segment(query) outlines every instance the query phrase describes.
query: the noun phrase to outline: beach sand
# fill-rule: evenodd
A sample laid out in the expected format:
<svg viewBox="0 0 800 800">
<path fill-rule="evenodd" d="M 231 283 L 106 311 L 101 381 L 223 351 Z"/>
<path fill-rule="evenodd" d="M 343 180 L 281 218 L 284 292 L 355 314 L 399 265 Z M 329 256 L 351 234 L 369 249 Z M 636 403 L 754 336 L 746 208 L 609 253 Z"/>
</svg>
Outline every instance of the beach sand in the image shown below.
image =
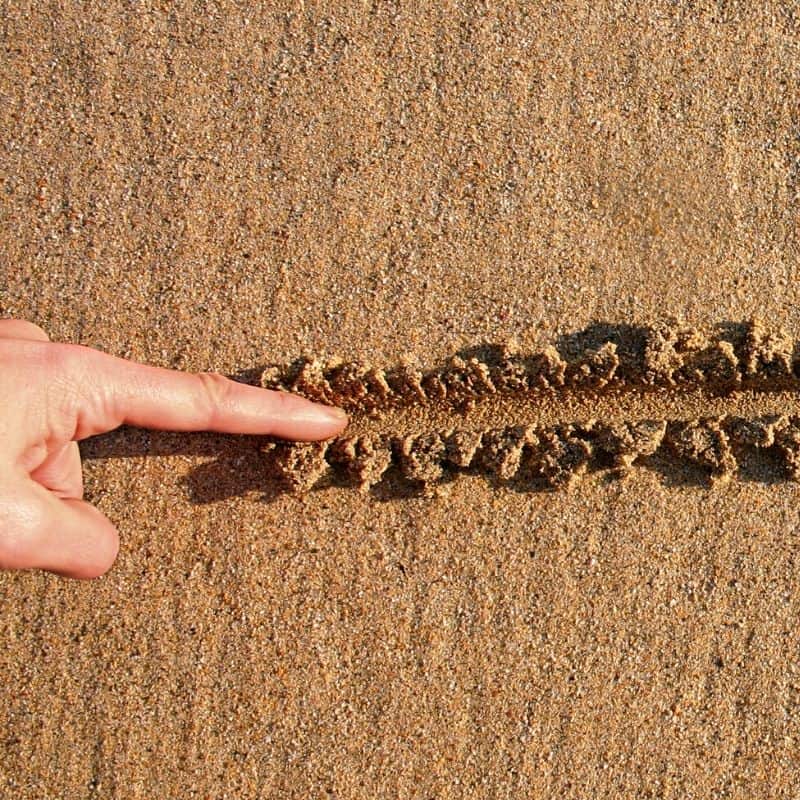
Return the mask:
<svg viewBox="0 0 800 800">
<path fill-rule="evenodd" d="M 0 314 L 32 319 L 57 339 L 168 367 L 217 371 L 257 383 L 265 364 L 287 364 L 304 354 L 391 366 L 405 357 L 431 369 L 463 349 L 512 340 L 529 353 L 602 322 L 616 331 L 675 318 L 701 328 L 758 317 L 800 339 L 797 272 L 800 219 L 800 18 L 792 2 L 594 2 L 554 4 L 463 2 L 0 4 Z M 567 488 L 528 490 L 468 472 L 423 493 L 333 486 L 293 494 L 279 488 L 256 438 L 122 430 L 83 445 L 87 494 L 121 529 L 121 556 L 108 576 L 87 584 L 36 573 L 0 575 L 0 796 L 11 798 L 756 798 L 795 797 L 800 779 L 800 590 L 798 586 L 800 487 L 752 470 L 711 485 L 679 462 L 613 479 L 592 471 Z M 705 413 L 703 396 L 684 402 L 677 393 L 668 417 Z M 551 417 L 568 424 L 570 408 L 556 405 Z"/>
</svg>

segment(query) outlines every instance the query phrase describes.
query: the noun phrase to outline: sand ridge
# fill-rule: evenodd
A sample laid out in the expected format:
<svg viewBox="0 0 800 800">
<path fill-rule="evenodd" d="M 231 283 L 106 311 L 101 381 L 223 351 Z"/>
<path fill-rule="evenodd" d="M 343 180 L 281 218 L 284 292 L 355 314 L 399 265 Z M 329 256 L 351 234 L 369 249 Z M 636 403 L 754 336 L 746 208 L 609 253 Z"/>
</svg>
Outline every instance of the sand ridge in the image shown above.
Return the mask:
<svg viewBox="0 0 800 800">
<path fill-rule="evenodd" d="M 493 395 L 547 390 L 596 391 L 622 387 L 699 387 L 716 391 L 747 387 L 774 389 L 783 381 L 794 385 L 800 373 L 800 347 L 783 331 L 769 332 L 760 320 L 738 324 L 726 323 L 711 331 L 669 323 L 648 326 L 619 328 L 594 345 L 585 343 L 577 353 L 563 355 L 552 345 L 535 354 L 518 353 L 510 346 L 476 348 L 479 354 L 465 357 L 456 354 L 444 368 L 423 370 L 406 361 L 389 370 L 348 361 L 326 365 L 313 358 L 302 358 L 285 366 L 267 366 L 260 375 L 264 388 L 283 389 L 360 414 L 397 407 L 407 407 L 431 402 L 456 407 Z"/>
</svg>

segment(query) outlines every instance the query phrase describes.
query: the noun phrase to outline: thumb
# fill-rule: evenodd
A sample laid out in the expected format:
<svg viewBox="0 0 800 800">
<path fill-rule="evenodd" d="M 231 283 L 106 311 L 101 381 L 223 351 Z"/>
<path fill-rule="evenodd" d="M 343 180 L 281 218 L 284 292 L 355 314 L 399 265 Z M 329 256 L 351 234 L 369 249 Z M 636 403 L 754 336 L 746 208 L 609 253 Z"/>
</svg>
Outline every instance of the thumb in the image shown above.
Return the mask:
<svg viewBox="0 0 800 800">
<path fill-rule="evenodd" d="M 119 547 L 118 533 L 106 516 L 92 505 L 78 499 L 60 499 L 34 481 L 27 478 L 20 478 L 20 484 L 2 492 L 3 497 L 11 499 L 12 506 L 0 509 L 0 568 L 13 569 L 39 568 L 69 577 L 86 579 L 97 577 L 107 572 L 116 558 Z"/>
</svg>

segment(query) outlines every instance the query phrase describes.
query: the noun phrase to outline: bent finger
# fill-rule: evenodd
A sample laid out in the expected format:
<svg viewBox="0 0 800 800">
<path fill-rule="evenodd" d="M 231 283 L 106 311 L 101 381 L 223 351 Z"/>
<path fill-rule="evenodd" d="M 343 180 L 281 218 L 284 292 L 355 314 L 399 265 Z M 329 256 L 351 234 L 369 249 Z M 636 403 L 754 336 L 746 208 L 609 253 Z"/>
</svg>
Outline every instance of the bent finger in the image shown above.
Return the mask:
<svg viewBox="0 0 800 800">
<path fill-rule="evenodd" d="M 77 376 L 78 385 L 85 386 L 88 400 L 101 395 L 102 403 L 87 403 L 90 413 L 83 419 L 79 438 L 112 429 L 123 423 L 149 428 L 182 431 L 213 431 L 227 433 L 269 435 L 298 440 L 318 440 L 336 435 L 346 426 L 347 418 L 343 411 L 288 393 L 269 390 L 240 383 L 214 373 L 186 373 L 131 362 L 89 349 L 72 347 L 72 352 L 81 351 L 83 359 L 76 369 L 84 374 Z"/>
<path fill-rule="evenodd" d="M 77 442 L 70 441 L 48 455 L 45 460 L 30 473 L 30 477 L 60 498 L 82 499 L 83 495 L 83 481 L 80 452 Z"/>
<path fill-rule="evenodd" d="M 2 319 L 0 322 L 0 338 L 28 340 L 46 342 L 50 341 L 49 337 L 45 331 L 37 325 L 26 320 L 14 319 Z"/>
<path fill-rule="evenodd" d="M 12 569 L 42 569 L 69 577 L 87 579 L 100 576 L 110 568 L 116 558 L 119 547 L 119 538 L 115 527 L 102 512 L 82 500 L 57 498 L 37 483 L 30 481 L 21 488 L 17 498 L 19 505 L 19 523 L 11 529 L 0 533 L 0 567 Z"/>
</svg>

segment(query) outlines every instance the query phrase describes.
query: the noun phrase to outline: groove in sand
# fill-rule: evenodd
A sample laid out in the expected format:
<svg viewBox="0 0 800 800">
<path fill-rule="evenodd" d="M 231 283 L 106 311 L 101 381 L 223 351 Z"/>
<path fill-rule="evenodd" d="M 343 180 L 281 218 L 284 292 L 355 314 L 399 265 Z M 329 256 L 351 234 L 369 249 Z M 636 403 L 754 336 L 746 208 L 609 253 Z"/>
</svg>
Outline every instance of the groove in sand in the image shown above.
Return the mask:
<svg viewBox="0 0 800 800">
<path fill-rule="evenodd" d="M 326 444 L 271 443 L 264 449 L 271 467 L 290 490 L 305 491 L 334 472 L 367 489 L 393 470 L 407 480 L 427 487 L 458 471 L 481 471 L 505 481 L 529 480 L 553 487 L 567 484 L 591 467 L 624 469 L 663 450 L 706 471 L 712 481 L 735 475 L 747 448 L 772 452 L 786 477 L 797 477 L 800 458 L 800 361 L 797 345 L 783 332 L 770 333 L 759 322 L 720 325 L 710 332 L 669 324 L 651 327 L 597 328 L 565 338 L 560 351 L 551 346 L 540 353 L 522 354 L 507 348 L 481 348 L 453 359 L 445 366 L 424 371 L 406 362 L 388 370 L 350 363 L 321 364 L 312 358 L 263 370 L 262 385 L 296 392 L 312 399 L 342 406 L 352 414 L 347 435 Z"/>
</svg>

